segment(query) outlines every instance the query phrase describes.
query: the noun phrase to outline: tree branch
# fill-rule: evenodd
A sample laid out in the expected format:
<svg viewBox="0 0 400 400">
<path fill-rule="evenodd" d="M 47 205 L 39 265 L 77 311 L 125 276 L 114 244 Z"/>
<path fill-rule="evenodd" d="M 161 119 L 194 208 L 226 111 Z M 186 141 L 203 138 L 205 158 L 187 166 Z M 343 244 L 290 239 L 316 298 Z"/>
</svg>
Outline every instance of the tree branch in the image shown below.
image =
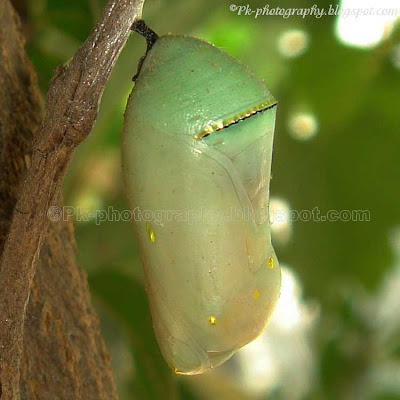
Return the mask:
<svg viewBox="0 0 400 400">
<path fill-rule="evenodd" d="M 49 226 L 47 210 L 56 203 L 63 178 L 75 148 L 89 135 L 97 116 L 98 107 L 104 87 L 120 52 L 129 36 L 131 24 L 140 17 L 144 0 L 111 0 L 107 5 L 97 25 L 87 40 L 67 65 L 57 68 L 51 81 L 47 98 L 47 111 L 38 135 L 34 141 L 31 161 L 25 177 L 18 187 L 17 201 L 4 246 L 0 268 L 0 400 L 20 399 L 20 372 L 26 312 L 40 250 Z M 0 0 L 0 22 L 8 17 L 15 21 L 8 0 Z M 51 305 L 44 304 L 41 310 L 49 316 L 54 315 Z M 7 36 L 7 26 L 0 25 L 0 38 Z M 67 362 L 74 357 L 66 351 Z M 67 227 L 67 239 L 73 241 Z M 7 42 L 1 41 L 5 47 Z M 83 305 L 88 299 L 83 299 Z"/>
</svg>

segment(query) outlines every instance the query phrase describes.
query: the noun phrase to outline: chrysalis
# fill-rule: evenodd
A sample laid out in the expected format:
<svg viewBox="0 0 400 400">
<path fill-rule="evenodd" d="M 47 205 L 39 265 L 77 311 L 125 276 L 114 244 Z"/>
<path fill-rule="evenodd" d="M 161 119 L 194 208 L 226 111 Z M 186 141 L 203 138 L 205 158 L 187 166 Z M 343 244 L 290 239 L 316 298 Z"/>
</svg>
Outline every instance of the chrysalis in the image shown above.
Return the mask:
<svg viewBox="0 0 400 400">
<path fill-rule="evenodd" d="M 258 79 L 243 65 L 223 51 L 204 41 L 190 37 L 169 35 L 159 38 L 142 23 L 135 28 L 147 37 L 149 48 L 136 79 L 136 84 L 129 98 L 125 114 L 123 138 L 123 170 L 128 199 L 132 210 L 140 210 L 142 216 L 134 221 L 142 259 L 155 333 L 165 359 L 177 374 L 199 374 L 224 362 L 238 349 L 256 338 L 264 330 L 280 293 L 280 270 L 271 242 L 268 214 L 269 186 L 276 107 L 277 103 L 262 81 Z"/>
</svg>

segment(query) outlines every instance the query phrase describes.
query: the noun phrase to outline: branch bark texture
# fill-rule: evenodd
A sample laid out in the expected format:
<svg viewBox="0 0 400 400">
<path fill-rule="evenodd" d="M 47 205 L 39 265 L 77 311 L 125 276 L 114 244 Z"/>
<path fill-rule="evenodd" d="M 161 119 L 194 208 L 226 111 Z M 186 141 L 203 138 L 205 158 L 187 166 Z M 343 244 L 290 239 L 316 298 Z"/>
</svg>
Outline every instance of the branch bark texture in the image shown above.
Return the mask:
<svg viewBox="0 0 400 400">
<path fill-rule="evenodd" d="M 30 399 L 116 399 L 108 356 L 98 330 L 98 320 L 91 308 L 85 274 L 77 267 L 72 226 L 68 221 L 49 225 L 47 210 L 53 205 L 62 205 L 60 187 L 75 148 L 88 136 L 96 119 L 102 92 L 119 54 L 128 38 L 132 23 L 141 17 L 143 0 L 110 0 L 98 23 L 86 41 L 67 65 L 58 67 L 51 81 L 47 98 L 47 109 L 42 124 L 43 107 L 37 87 L 35 74 L 25 54 L 18 19 L 8 0 L 0 0 L 0 146 L 0 250 L 2 254 L 0 266 L 0 400 Z"/>
</svg>

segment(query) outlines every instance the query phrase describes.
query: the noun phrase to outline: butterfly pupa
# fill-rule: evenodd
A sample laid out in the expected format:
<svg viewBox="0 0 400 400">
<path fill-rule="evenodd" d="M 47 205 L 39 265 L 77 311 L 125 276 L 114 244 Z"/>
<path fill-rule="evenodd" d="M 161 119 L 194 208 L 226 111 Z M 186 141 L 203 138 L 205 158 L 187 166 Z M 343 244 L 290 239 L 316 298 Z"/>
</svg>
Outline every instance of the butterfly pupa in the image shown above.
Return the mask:
<svg viewBox="0 0 400 400">
<path fill-rule="evenodd" d="M 142 63 L 126 108 L 124 120 L 122 153 L 124 178 L 128 200 L 132 210 L 140 210 L 142 217 L 133 220 L 139 245 L 155 333 L 164 358 L 175 372 L 183 374 L 199 374 L 223 363 L 237 350 L 253 340 L 263 331 L 279 297 L 281 276 L 277 259 L 272 246 L 268 211 L 270 175 L 276 108 L 277 103 L 262 81 L 256 78 L 247 67 L 216 47 L 202 40 L 184 36 L 167 35 L 154 38 Z"/>
</svg>

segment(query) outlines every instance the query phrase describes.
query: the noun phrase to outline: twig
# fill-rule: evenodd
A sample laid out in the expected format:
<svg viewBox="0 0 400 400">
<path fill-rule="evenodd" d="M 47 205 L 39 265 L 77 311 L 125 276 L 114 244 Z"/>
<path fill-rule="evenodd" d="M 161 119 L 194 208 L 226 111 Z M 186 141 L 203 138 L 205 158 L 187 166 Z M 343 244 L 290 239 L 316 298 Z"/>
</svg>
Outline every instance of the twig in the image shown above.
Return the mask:
<svg viewBox="0 0 400 400">
<path fill-rule="evenodd" d="M 65 173 L 75 149 L 89 134 L 97 117 L 99 103 L 106 83 L 120 52 L 129 36 L 131 26 L 135 20 L 140 19 L 144 0 L 110 0 L 94 30 L 69 63 L 65 66 L 58 67 L 54 73 L 47 96 L 47 111 L 37 140 L 33 147 L 32 162 L 25 178 L 22 182 L 16 207 L 21 212 L 14 212 L 8 235 L 5 243 L 0 266 L 0 400 L 18 399 L 20 362 L 23 345 L 23 331 L 26 309 L 39 252 L 49 224 L 47 209 L 55 203 Z"/>
</svg>

